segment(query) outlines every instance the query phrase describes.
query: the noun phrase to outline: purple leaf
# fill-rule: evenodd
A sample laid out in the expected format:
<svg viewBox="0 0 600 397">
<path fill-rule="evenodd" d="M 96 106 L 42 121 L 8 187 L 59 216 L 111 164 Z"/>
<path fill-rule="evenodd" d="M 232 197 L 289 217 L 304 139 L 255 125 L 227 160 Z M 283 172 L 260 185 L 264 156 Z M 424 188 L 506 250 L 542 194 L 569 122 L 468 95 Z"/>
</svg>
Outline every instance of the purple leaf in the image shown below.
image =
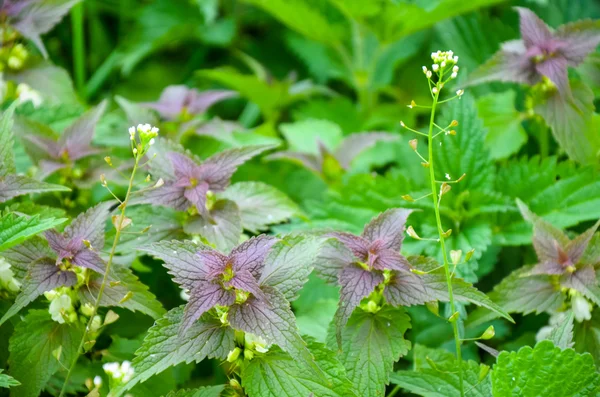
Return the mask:
<svg viewBox="0 0 600 397">
<path fill-rule="evenodd" d="M 568 256 L 572 263 L 577 264 L 579 262 L 587 248 L 592 238 L 600 225 L 600 219 L 594 225 L 571 241 L 568 244 L 565 248 Z"/>
<path fill-rule="evenodd" d="M 421 277 L 410 272 L 398 271 L 400 272 L 393 272 L 390 280 L 384 290 L 384 295 L 388 303 L 394 306 L 408 306 L 424 304 L 426 302 L 436 300 L 426 286 Z"/>
<path fill-rule="evenodd" d="M 108 202 L 103 202 L 89 209 L 75 218 L 70 225 L 65 228 L 64 235 L 67 239 L 76 239 L 89 241 L 92 247 L 99 250 L 103 248 L 104 246 L 105 225 L 109 215 L 110 207 L 116 203 L 110 201 Z"/>
<path fill-rule="evenodd" d="M 257 281 L 253 275 L 249 271 L 245 270 L 241 270 L 234 272 L 234 277 L 225 284 L 234 288 L 240 290 L 250 293 L 254 296 L 261 301 L 267 302 L 267 299 L 265 295 L 262 291 Z"/>
<path fill-rule="evenodd" d="M 232 250 L 230 255 L 234 271 L 245 270 L 251 273 L 255 278 L 259 278 L 263 271 L 264 267 L 264 262 L 270 249 L 279 240 L 272 236 L 263 235 L 253 237 L 247 240 Z"/>
<path fill-rule="evenodd" d="M 208 250 L 210 247 L 190 241 L 160 241 L 149 246 L 140 248 L 140 250 L 164 261 L 164 266 L 173 277 L 175 282 L 184 288 L 190 290 L 194 287 L 197 280 L 206 278 L 209 270 L 197 255 L 199 251 Z"/>
<path fill-rule="evenodd" d="M 523 44 L 522 40 L 515 40 L 504 44 L 500 50 L 481 66 L 469 75 L 469 79 L 463 86 L 475 85 L 491 81 L 512 82 L 533 85 L 541 80 L 535 69 L 525 55 L 526 51 Z"/>
<path fill-rule="evenodd" d="M 88 111 L 79 118 L 63 132 L 59 139 L 58 143 L 61 147 L 61 151 L 66 151 L 71 160 L 76 160 L 98 152 L 98 150 L 91 147 L 92 140 L 98 123 L 107 106 L 107 101 L 105 100 L 94 108 Z"/>
<path fill-rule="evenodd" d="M 230 149 L 213 155 L 200 165 L 201 173 L 201 179 L 209 184 L 211 190 L 216 192 L 224 190 L 229 184 L 231 177 L 238 167 L 250 159 L 269 149 L 276 147 L 276 145 L 255 145 L 245 147 Z"/>
<path fill-rule="evenodd" d="M 176 152 L 169 152 L 167 155 L 172 164 L 176 179 L 182 179 L 199 178 L 199 170 L 200 166 L 197 164 L 190 158 L 184 154 Z"/>
<path fill-rule="evenodd" d="M 206 271 L 204 278 L 211 281 L 219 276 L 221 276 L 228 266 L 229 260 L 228 256 L 224 255 L 219 252 L 214 250 L 208 249 L 197 253 L 198 258 Z"/>
<path fill-rule="evenodd" d="M 156 188 L 151 188 L 142 192 L 140 196 L 134 198 L 129 202 L 132 204 L 146 204 L 159 205 L 173 208 L 179 211 L 186 211 L 190 206 L 188 199 L 185 196 L 185 187 L 178 186 L 172 182 L 165 182 L 163 186 Z"/>
<path fill-rule="evenodd" d="M 1 203 L 18 196 L 35 193 L 39 193 L 55 191 L 70 191 L 69 188 L 62 186 L 39 181 L 25 176 L 17 175 L 8 175 L 0 179 L 0 203 Z"/>
<path fill-rule="evenodd" d="M 567 59 L 555 57 L 536 64 L 536 69 L 538 73 L 547 77 L 555 84 L 558 90 L 561 95 L 567 97 L 571 95 L 567 72 Z"/>
<path fill-rule="evenodd" d="M 56 158 L 60 157 L 61 147 L 58 142 L 52 139 L 36 135 L 26 135 L 22 137 L 30 143 L 38 147 L 42 151 L 49 155 L 51 158 Z"/>
<path fill-rule="evenodd" d="M 344 169 L 348 169 L 352 161 L 362 152 L 372 147 L 377 143 L 381 141 L 394 141 L 398 140 L 399 136 L 394 135 L 382 132 L 367 132 L 361 133 L 353 134 L 345 138 L 335 150 L 335 157 Z"/>
<path fill-rule="evenodd" d="M 219 284 L 207 282 L 196 282 L 196 284 L 190 291 L 190 298 L 184 310 L 184 316 L 181 323 L 180 333 L 183 334 L 206 312 L 216 305 L 229 306 L 235 302 L 235 293 L 230 290 L 226 290 Z"/>
<path fill-rule="evenodd" d="M 51 257 L 53 252 L 44 239 L 40 237 L 34 237 L 34 238 L 27 240 L 20 244 L 3 251 L 0 255 L 8 260 L 14 273 L 16 278 L 21 281 L 26 277 L 29 267 L 32 263 L 44 258 Z"/>
<path fill-rule="evenodd" d="M 535 46 L 542 47 L 546 45 L 546 43 L 552 39 L 552 34 L 547 26 L 537 15 L 527 8 L 519 7 L 515 7 L 519 14 L 520 18 L 520 31 L 526 47 L 531 47 Z"/>
<path fill-rule="evenodd" d="M 365 228 L 362 234 L 362 237 L 372 242 L 379 240 L 384 243 L 382 247 L 399 251 L 401 247 L 404 238 L 405 224 L 408 217 L 412 211 L 407 209 L 396 208 L 387 210 L 372 220 Z"/>
<path fill-rule="evenodd" d="M 360 304 L 361 300 L 370 295 L 380 283 L 384 281 L 383 273 L 378 272 L 368 271 L 357 266 L 348 266 L 342 270 L 339 277 L 339 281 L 341 286 L 340 295 L 340 303 L 335 315 L 335 320 L 337 332 L 336 333 L 339 347 L 341 347 L 341 337 L 343 329 L 355 308 Z"/>
<path fill-rule="evenodd" d="M 575 67 L 582 63 L 587 55 L 594 51 L 600 43 L 600 24 L 598 20 L 583 20 L 566 24 L 559 27 L 556 32 L 556 37 L 565 43 L 564 47 L 561 50 L 564 56 L 568 61 L 568 66 Z"/>
<path fill-rule="evenodd" d="M 41 0 L 30 0 L 16 6 L 9 7 L 11 14 L 8 22 L 13 26 L 25 37 L 33 41 L 46 59 L 48 55 L 40 36 L 51 30 L 73 6 L 81 0 L 58 0 L 50 2 Z"/>
<path fill-rule="evenodd" d="M 157 102 L 144 103 L 143 105 L 151 108 L 157 111 L 163 119 L 175 119 L 184 112 L 194 115 L 203 113 L 215 103 L 237 96 L 237 92 L 229 90 L 209 90 L 202 92 L 184 85 L 173 85 L 165 88 L 161 94 Z"/>
<path fill-rule="evenodd" d="M 101 274 L 104 274 L 106 266 L 104 262 L 96 252 L 89 249 L 82 249 L 73 256 L 72 261 L 75 265 L 93 270 Z"/>
<path fill-rule="evenodd" d="M 406 258 L 399 253 L 399 252 L 392 249 L 382 249 L 377 251 L 377 253 L 369 256 L 369 266 L 374 269 L 381 270 L 387 270 L 410 271 L 410 265 Z"/>
<path fill-rule="evenodd" d="M 267 156 L 266 157 L 267 160 L 273 160 L 284 159 L 291 160 L 298 163 L 302 165 L 308 169 L 320 174 L 323 172 L 323 159 L 319 156 L 313 154 L 289 151 L 281 151 Z"/>
<path fill-rule="evenodd" d="M 316 261 L 315 269 L 318 275 L 326 281 L 330 283 L 337 283 L 342 269 L 355 260 L 353 253 L 340 241 L 334 238 L 330 238 L 324 242 Z"/>
<path fill-rule="evenodd" d="M 23 282 L 22 290 L 16 298 L 14 303 L 8 310 L 0 320 L 0 325 L 17 313 L 31 302 L 44 293 L 59 287 L 69 287 L 75 285 L 77 281 L 77 276 L 72 271 L 62 271 L 55 264 L 53 260 L 47 258 L 43 258 L 31 264 L 27 275 Z"/>
<path fill-rule="evenodd" d="M 355 258 L 363 262 L 367 261 L 370 243 L 366 239 L 362 237 L 356 236 L 352 234 L 344 232 L 333 232 L 328 235 L 334 237 L 340 241 L 347 248 L 352 252 Z"/>
<path fill-rule="evenodd" d="M 194 205 L 197 210 L 203 217 L 207 217 L 209 212 L 207 208 L 206 209 L 207 194 L 209 190 L 209 185 L 206 183 L 202 183 L 191 187 L 185 188 L 184 195 L 188 202 Z"/>
</svg>

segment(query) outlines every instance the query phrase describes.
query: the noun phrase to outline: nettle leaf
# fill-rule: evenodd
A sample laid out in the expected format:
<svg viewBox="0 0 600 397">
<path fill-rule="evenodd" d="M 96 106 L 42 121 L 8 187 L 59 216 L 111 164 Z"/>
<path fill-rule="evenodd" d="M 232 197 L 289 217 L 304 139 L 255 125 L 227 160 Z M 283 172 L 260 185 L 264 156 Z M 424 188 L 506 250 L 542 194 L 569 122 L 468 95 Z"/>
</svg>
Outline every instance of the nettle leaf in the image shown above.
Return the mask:
<svg viewBox="0 0 600 397">
<path fill-rule="evenodd" d="M 267 301 L 260 300 L 252 296 L 244 303 L 231 306 L 228 316 L 231 326 L 235 329 L 254 334 L 263 338 L 269 343 L 277 344 L 281 349 L 302 360 L 312 368 L 314 375 L 318 374 L 322 376 L 321 371 L 314 362 L 313 358 L 304 341 L 299 334 L 294 315 L 284 296 L 277 289 L 263 285 L 262 289 Z"/>
<path fill-rule="evenodd" d="M 0 118 L 0 177 L 4 177 L 10 174 L 16 174 L 16 169 L 15 160 L 13 151 L 14 143 L 14 139 L 12 131 L 13 125 L 13 116 L 17 104 L 16 101 L 13 105 L 6 109 Z"/>
<path fill-rule="evenodd" d="M 313 154 L 319 154 L 318 142 L 320 141 L 325 147 L 331 150 L 339 146 L 343 139 L 343 134 L 341 128 L 336 124 L 327 120 L 310 119 L 293 123 L 281 124 L 279 127 L 288 144 L 291 151 Z"/>
<path fill-rule="evenodd" d="M 59 191 L 65 192 L 70 190 L 69 188 L 59 185 L 39 181 L 25 176 L 17 175 L 8 175 L 5 177 L 0 179 L 0 203 L 4 202 L 12 198 L 23 195 L 35 193 L 39 193 Z"/>
<path fill-rule="evenodd" d="M 0 387 L 7 388 L 9 388 L 15 386 L 19 386 L 21 383 L 16 380 L 12 377 L 6 374 L 2 373 L 5 370 L 0 369 Z"/>
<path fill-rule="evenodd" d="M 410 342 L 404 339 L 405 332 L 411 327 L 410 318 L 404 309 L 386 306 L 376 313 L 369 313 L 360 309 L 356 309 L 342 332 L 342 347 L 339 358 L 346 369 L 349 378 L 357 395 L 368 397 L 377 397 L 384 396 L 385 388 L 389 381 L 393 365 L 399 358 L 407 354 L 411 346 Z M 330 348 L 337 348 L 334 328 L 330 326 L 330 331 L 328 339 Z"/>
<path fill-rule="evenodd" d="M 437 349 L 432 349 L 416 346 L 415 352 L 417 367 L 414 371 L 405 370 L 396 372 L 391 375 L 391 382 L 414 394 L 426 397 L 461 397 L 457 360 L 451 353 Z M 463 380 L 463 387 L 465 394 L 471 397 L 487 397 L 492 395 L 491 377 L 487 375 L 489 367 L 470 360 L 462 362 Z M 430 366 L 430 362 L 434 363 L 435 367 Z"/>
<path fill-rule="evenodd" d="M 447 108 L 443 111 L 440 125 L 444 126 L 449 125 L 452 120 L 457 120 L 460 124 L 456 127 L 457 135 L 446 137 L 441 146 L 434 151 L 434 159 L 438 173 L 435 177 L 439 180 L 445 180 L 444 175 L 448 174 L 454 179 L 458 179 L 463 173 L 467 175 L 461 183 L 454 185 L 452 191 L 460 192 L 470 190 L 491 190 L 493 187 L 495 171 L 489 153 L 485 146 L 486 130 L 482 120 L 478 115 L 473 98 L 468 95 L 463 95 L 460 100 L 450 102 Z"/>
<path fill-rule="evenodd" d="M 557 347 L 564 350 L 565 349 L 573 347 L 574 342 L 573 341 L 574 317 L 574 313 L 571 311 L 569 311 L 566 320 L 556 325 L 552 330 L 548 338 Z"/>
<path fill-rule="evenodd" d="M 120 307 L 146 314 L 156 319 L 164 315 L 166 311 L 153 293 L 150 292 L 148 287 L 139 280 L 134 274 L 130 268 L 114 265 L 112 268 L 100 302 L 100 307 Z M 88 283 L 85 287 L 79 289 L 80 298 L 83 303 L 95 303 L 103 280 L 103 276 L 99 274 L 95 274 L 90 279 Z"/>
<path fill-rule="evenodd" d="M 235 347 L 233 330 L 225 326 L 216 318 L 212 317 L 210 313 L 206 313 L 200 320 L 195 322 L 184 334 L 180 334 L 180 325 L 183 318 L 183 305 L 169 311 L 150 328 L 140 348 L 136 352 L 136 356 L 132 362 L 135 374 L 129 382 L 113 391 L 115 396 L 119 396 L 137 384 L 146 380 L 152 376 L 159 373 L 172 366 L 182 363 L 200 362 L 206 358 L 212 358 L 225 359 L 230 351 Z"/>
<path fill-rule="evenodd" d="M 8 249 L 0 253 L 0 255 L 8 261 L 11 265 L 11 269 L 14 273 L 16 278 L 21 282 L 26 276 L 30 265 L 36 261 L 43 258 L 52 256 L 53 252 L 50 248 L 46 240 L 38 236 L 28 240 L 23 243 Z"/>
<path fill-rule="evenodd" d="M 208 386 L 202 387 L 195 389 L 182 390 L 174 391 L 169 392 L 165 397 L 219 397 L 225 388 L 225 385 L 217 385 L 215 386 Z"/>
<path fill-rule="evenodd" d="M 493 396 L 512 396 L 516 394 L 522 396 L 540 396 L 557 397 L 580 396 L 594 396 L 600 390 L 600 375 L 596 371 L 592 357 L 588 354 L 579 354 L 571 349 L 562 350 L 554 345 L 551 341 L 541 341 L 533 348 L 526 346 L 522 348 L 517 352 L 502 352 L 498 357 L 492 373 Z"/>
<path fill-rule="evenodd" d="M 31 216 L 18 216 L 12 213 L 8 213 L 0 218 L 0 252 L 21 243 L 31 237 L 41 232 L 55 227 L 65 222 L 68 219 L 62 218 L 57 219 L 51 218 L 42 219 L 40 215 Z"/>
<path fill-rule="evenodd" d="M 75 273 L 70 271 L 61 271 L 52 259 L 43 258 L 33 263 L 32 263 L 24 280 L 21 291 L 17 296 L 14 303 L 0 320 L 0 325 L 9 319 L 34 300 L 45 292 L 49 291 L 62 286 L 69 287 L 77 284 L 77 277 Z"/>
<path fill-rule="evenodd" d="M 202 236 L 208 242 L 221 251 L 228 251 L 239 243 L 243 229 L 242 226 L 242 221 L 239 210 L 235 202 L 228 200 L 219 200 L 214 205 L 210 212 L 210 220 L 200 216 L 194 217 L 184 225 L 184 231 L 189 234 L 194 234 Z"/>
<path fill-rule="evenodd" d="M 38 397 L 48 381 L 58 370 L 66 368 L 78 354 L 77 350 L 83 334 L 83 327 L 71 324 L 60 324 L 52 320 L 48 310 L 33 310 L 15 327 L 15 331 L 9 341 L 9 358 L 10 374 L 22 384 L 10 391 L 12 396 L 19 397 Z"/>
<path fill-rule="evenodd" d="M 515 153 L 527 142 L 527 135 L 521 124 L 522 120 L 521 115 L 515 108 L 516 91 L 509 90 L 502 93 L 496 93 L 487 95 L 477 100 L 477 110 L 483 121 L 483 125 L 487 129 L 487 133 L 485 137 L 485 148 L 490 151 L 490 156 L 493 160 L 506 158 Z"/>
<path fill-rule="evenodd" d="M 526 314 L 533 313 L 552 312 L 561 307 L 564 302 L 564 294 L 561 293 L 560 286 L 554 284 L 550 275 L 529 275 L 532 268 L 530 265 L 519 269 L 513 272 L 494 287 L 493 291 L 489 293 L 489 298 L 502 308 L 506 313 L 519 313 Z M 496 313 L 492 313 L 478 309 L 471 314 L 469 321 L 476 324 L 490 320 L 498 316 Z"/>
<path fill-rule="evenodd" d="M 241 376 L 244 389 L 250 397 L 305 397 L 310 395 L 328 397 L 349 397 L 356 396 L 352 388 L 352 384 L 345 375 L 345 369 L 335 356 L 334 352 L 327 349 L 323 344 L 311 341 L 308 346 L 320 368 L 324 371 L 327 379 L 324 381 L 314 376 L 312 372 L 291 356 L 276 348 L 271 348 L 268 353 L 255 358 L 242 368 Z"/>
<path fill-rule="evenodd" d="M 243 228 L 254 233 L 266 230 L 271 225 L 283 222 L 300 212 L 298 205 L 291 200 L 288 196 L 276 188 L 261 182 L 238 182 L 231 186 L 219 196 L 235 202 L 239 210 Z"/>
<path fill-rule="evenodd" d="M 289 301 L 294 300 L 297 296 L 298 292 L 306 282 L 312 270 L 321 246 L 321 242 L 316 238 L 309 236 L 295 235 L 297 236 L 287 236 L 273 245 L 264 263 L 264 269 L 260 278 L 258 281 L 261 286 L 269 286 L 275 288 Z"/>
</svg>

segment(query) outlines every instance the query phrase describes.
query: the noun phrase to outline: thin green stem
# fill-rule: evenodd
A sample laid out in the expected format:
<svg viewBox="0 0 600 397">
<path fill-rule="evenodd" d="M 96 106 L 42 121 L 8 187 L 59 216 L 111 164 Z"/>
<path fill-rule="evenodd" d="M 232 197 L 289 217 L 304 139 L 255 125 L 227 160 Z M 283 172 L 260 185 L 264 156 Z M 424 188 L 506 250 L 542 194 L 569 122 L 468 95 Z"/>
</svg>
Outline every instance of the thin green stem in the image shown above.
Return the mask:
<svg viewBox="0 0 600 397">
<path fill-rule="evenodd" d="M 441 89 L 438 85 L 438 89 L 434 96 L 431 112 L 428 137 L 429 165 L 430 179 L 432 194 L 433 205 L 435 213 L 440 245 L 443 255 L 443 265 L 446 278 L 449 297 L 449 303 L 452 314 L 456 313 L 456 308 L 454 299 L 452 283 L 452 277 L 446 250 L 443 226 L 441 221 L 440 210 L 438 204 L 438 195 L 435 177 L 435 171 L 433 155 L 433 131 L 435 123 L 435 114 Z M 459 373 L 459 385 L 461 397 L 464 397 L 463 375 L 462 366 L 461 339 L 460 341 L 458 326 L 456 319 L 451 322 L 453 329 Z"/>
<path fill-rule="evenodd" d="M 400 389 L 401 387 L 398 385 L 397 384 L 388 395 L 387 397 L 392 397 L 396 395 Z"/>
<path fill-rule="evenodd" d="M 83 22 L 84 16 L 83 1 L 71 8 L 72 41 L 73 65 L 75 79 L 75 83 L 78 93 L 83 97 L 85 94 L 85 48 L 84 39 Z"/>
<path fill-rule="evenodd" d="M 121 211 L 118 220 L 116 227 L 115 235 L 110 253 L 108 258 L 104 275 L 98 294 L 94 304 L 93 310 L 85 329 L 78 347 L 76 351 L 77 353 L 70 365 L 62 388 L 59 397 L 63 397 L 65 395 L 68 383 L 84 345 L 88 332 L 91 328 L 92 322 L 96 314 L 99 307 L 104 290 L 106 286 L 115 254 L 126 217 L 125 218 L 125 213 L 134 185 L 134 180 L 141 156 L 140 155 L 136 155 L 133 169 L 129 181 L 127 192 L 125 198 L 119 207 Z"/>
</svg>

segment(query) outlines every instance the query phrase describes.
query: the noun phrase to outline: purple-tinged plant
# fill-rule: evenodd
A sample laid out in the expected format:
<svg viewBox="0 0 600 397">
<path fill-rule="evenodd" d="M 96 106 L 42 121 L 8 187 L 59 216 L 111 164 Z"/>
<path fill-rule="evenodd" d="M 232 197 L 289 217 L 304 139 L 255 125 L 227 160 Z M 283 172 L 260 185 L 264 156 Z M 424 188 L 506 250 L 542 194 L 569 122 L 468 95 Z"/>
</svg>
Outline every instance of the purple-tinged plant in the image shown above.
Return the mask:
<svg viewBox="0 0 600 397">
<path fill-rule="evenodd" d="M 72 166 L 74 162 L 78 160 L 100 152 L 100 150 L 91 146 L 96 127 L 106 107 L 106 100 L 94 108 L 85 113 L 64 131 L 57 140 L 42 137 L 38 135 L 30 134 L 24 136 L 24 139 L 31 143 L 41 150 L 47 158 L 39 160 L 42 179 L 61 169 Z"/>
<path fill-rule="evenodd" d="M 158 101 L 143 103 L 142 105 L 153 109 L 157 111 L 163 119 L 172 120 L 182 116 L 192 116 L 204 113 L 215 103 L 234 97 L 238 95 L 235 91 L 227 90 L 208 90 L 202 92 L 196 89 L 190 88 L 184 85 L 173 85 L 165 88 L 161 94 Z"/>
<path fill-rule="evenodd" d="M 404 237 L 405 223 L 412 210 L 398 208 L 389 210 L 381 214 L 366 225 L 361 236 L 340 232 L 333 232 L 328 235 L 336 238 L 343 246 L 326 246 L 322 254 L 324 267 L 318 270 L 322 273 L 326 273 L 330 280 L 335 277 L 341 287 L 340 296 L 340 303 L 335 316 L 339 339 L 342 330 L 356 307 L 380 285 L 390 277 L 389 271 L 410 273 L 411 267 L 406 258 L 399 253 Z"/>
<path fill-rule="evenodd" d="M 384 141 L 396 141 L 398 137 L 388 133 L 378 132 L 366 132 L 362 133 L 353 134 L 347 137 L 332 151 L 328 148 L 320 141 L 317 142 L 318 146 L 318 154 L 292 151 L 281 151 L 268 156 L 267 158 L 272 160 L 279 159 L 287 159 L 298 162 L 308 169 L 328 179 L 335 179 L 343 172 L 349 169 L 353 160 L 364 151 L 374 146 L 377 142 Z"/>
<path fill-rule="evenodd" d="M 521 39 L 503 43 L 500 51 L 495 54 L 492 58 L 470 77 L 468 84 L 476 84 L 495 80 L 528 84 L 533 85 L 541 81 L 544 76 L 554 83 L 562 96 L 571 97 L 567 71 L 568 67 L 575 67 L 582 63 L 587 55 L 593 51 L 600 43 L 600 25 L 598 21 L 585 20 L 562 25 L 554 32 L 545 23 L 530 10 L 522 7 L 515 7 L 520 16 L 520 25 Z"/>
<path fill-rule="evenodd" d="M 5 15 L 7 18 L 7 23 L 18 31 L 25 37 L 33 42 L 46 59 L 48 55 L 40 36 L 45 33 L 49 32 L 75 4 L 81 0 L 57 0 L 53 1 L 39 0 L 4 0 L 0 8 L 0 15 Z"/>
<path fill-rule="evenodd" d="M 0 119 L 0 204 L 15 197 L 27 194 L 54 191 L 69 191 L 69 189 L 63 186 L 45 183 L 28 177 L 16 174 L 16 167 L 14 155 L 12 151 L 14 142 L 12 130 L 13 126 L 13 117 L 15 105 L 7 109 Z"/>
<path fill-rule="evenodd" d="M 232 149 L 221 152 L 209 158 L 200 165 L 189 157 L 179 152 L 171 152 L 167 154 L 170 163 L 164 166 L 171 166 L 172 170 L 160 170 L 161 173 L 169 173 L 165 177 L 163 186 L 143 193 L 136 203 L 148 203 L 167 206 L 180 211 L 185 211 L 193 207 L 200 215 L 207 216 L 210 208 L 207 207 L 207 196 L 215 192 L 222 192 L 229 186 L 231 177 L 238 167 L 251 158 L 275 146 L 272 145 L 256 145 Z"/>
<path fill-rule="evenodd" d="M 77 284 L 79 277 L 86 278 L 83 269 L 90 269 L 102 274 L 105 270 L 104 261 L 98 256 L 98 250 L 102 249 L 104 244 L 104 230 L 111 203 L 106 201 L 93 207 L 81 214 L 61 233 L 54 231 L 45 232 L 51 250 L 40 255 L 36 252 L 37 259 L 28 265 L 27 274 L 23 283 L 22 291 L 16 298 L 15 302 L 0 320 L 1 324 L 18 312 L 24 307 L 45 292 L 61 287 L 71 287 Z M 54 254 L 55 258 L 51 258 Z"/>
</svg>

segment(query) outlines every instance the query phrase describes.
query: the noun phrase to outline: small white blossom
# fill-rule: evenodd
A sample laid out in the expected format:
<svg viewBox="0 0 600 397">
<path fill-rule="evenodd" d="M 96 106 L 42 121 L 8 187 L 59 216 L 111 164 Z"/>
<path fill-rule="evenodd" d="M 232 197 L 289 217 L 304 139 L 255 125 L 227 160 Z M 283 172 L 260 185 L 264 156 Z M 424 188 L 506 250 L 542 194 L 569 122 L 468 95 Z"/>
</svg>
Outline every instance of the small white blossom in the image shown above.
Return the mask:
<svg viewBox="0 0 600 397">
<path fill-rule="evenodd" d="M 585 320 L 590 320 L 591 316 L 592 306 L 581 294 L 577 293 L 571 297 L 571 304 L 572 308 L 575 318 L 579 323 Z"/>
<path fill-rule="evenodd" d="M 454 79 L 457 77 L 457 73 L 454 72 L 451 74 L 451 78 Z"/>
<path fill-rule="evenodd" d="M 459 71 L 459 67 L 455 65 L 452 70 L 453 73 L 457 73 Z"/>
<path fill-rule="evenodd" d="M 153 145 L 155 143 L 155 139 L 153 138 L 149 141 L 149 145 Z"/>
<path fill-rule="evenodd" d="M 138 150 L 137 148 L 133 148 L 133 154 L 137 154 Z"/>
<path fill-rule="evenodd" d="M 106 363 L 103 365 L 103 369 L 112 379 L 118 383 L 125 383 L 132 379 L 135 372 L 129 361 L 124 361 L 120 364 L 117 362 Z"/>
<path fill-rule="evenodd" d="M 438 91 L 437 87 L 433 87 L 432 90 L 432 91 L 435 95 Z"/>
<path fill-rule="evenodd" d="M 405 123 L 402 121 L 400 121 L 400 125 L 403 127 L 406 127 Z"/>
<path fill-rule="evenodd" d="M 456 91 L 456 95 L 460 97 L 461 96 L 464 94 L 464 90 L 462 89 L 460 89 Z"/>
<path fill-rule="evenodd" d="M 428 70 L 426 66 L 422 66 L 423 73 L 426 74 Z"/>
<path fill-rule="evenodd" d="M 447 173 L 445 173 L 445 177 L 447 180 L 451 180 L 451 178 L 449 174 Z"/>
<path fill-rule="evenodd" d="M 95 376 L 93 379 L 93 384 L 97 387 L 101 387 L 102 383 L 102 378 L 99 376 Z"/>
<path fill-rule="evenodd" d="M 440 65 L 442 68 L 446 67 L 446 62 L 444 61 L 442 61 Z"/>
<path fill-rule="evenodd" d="M 427 71 L 426 76 L 427 78 L 431 78 L 432 77 L 432 73 L 431 71 Z"/>
<path fill-rule="evenodd" d="M 70 313 L 74 312 L 74 310 L 70 296 L 66 294 L 62 294 L 51 301 L 49 308 L 49 312 L 51 315 L 51 319 L 61 324 L 65 323 L 64 315 L 68 316 Z"/>
<path fill-rule="evenodd" d="M 136 132 L 135 126 L 134 128 L 133 126 L 129 128 L 130 140 L 135 140 L 135 136 Z"/>
<path fill-rule="evenodd" d="M 432 70 L 435 72 L 437 72 L 439 69 L 439 65 L 437 64 L 433 64 L 432 66 Z"/>
<path fill-rule="evenodd" d="M 43 99 L 40 93 L 32 88 L 28 85 L 24 83 L 20 83 L 17 87 L 16 92 L 18 99 L 19 103 L 31 102 L 35 108 L 39 107 L 43 103 Z"/>
</svg>

